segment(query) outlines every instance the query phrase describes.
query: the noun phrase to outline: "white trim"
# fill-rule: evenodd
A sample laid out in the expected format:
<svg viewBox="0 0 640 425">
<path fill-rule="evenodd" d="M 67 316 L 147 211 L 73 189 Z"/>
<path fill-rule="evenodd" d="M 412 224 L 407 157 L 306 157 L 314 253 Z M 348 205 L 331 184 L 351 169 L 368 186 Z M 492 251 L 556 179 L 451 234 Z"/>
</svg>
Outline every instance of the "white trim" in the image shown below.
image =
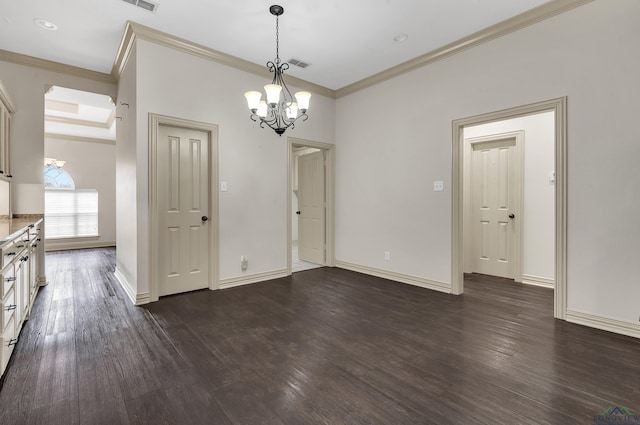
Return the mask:
<svg viewBox="0 0 640 425">
<path fill-rule="evenodd" d="M 116 266 L 114 273 L 114 275 L 121 286 L 130 300 L 134 305 L 139 305 L 148 304 L 150 301 L 150 296 L 148 292 L 137 294 L 133 291 L 132 287 L 124 276 Z"/>
<path fill-rule="evenodd" d="M 240 276 L 232 278 L 222 279 L 219 282 L 218 289 L 226 289 L 234 287 L 239 286 L 256 283 L 269 280 L 287 277 L 287 270 L 285 269 L 271 271 L 253 274 L 244 276 Z"/>
<path fill-rule="evenodd" d="M 555 281 L 553 278 L 549 278 L 523 274 L 522 277 L 521 283 L 529 285 L 543 287 L 553 289 L 555 288 Z"/>
<path fill-rule="evenodd" d="M 1 80 L 0 82 L 0 103 L 4 104 L 10 114 L 15 114 L 16 110 L 15 104 L 9 95 L 7 90 Z"/>
<path fill-rule="evenodd" d="M 567 310 L 566 315 L 566 319 L 568 322 L 590 327 L 603 330 L 636 338 L 640 338 L 640 325 L 638 324 L 611 318 L 606 316 L 596 315 L 576 310 Z"/>
<path fill-rule="evenodd" d="M 419 277 L 380 269 L 362 265 L 341 261 L 337 260 L 335 266 L 344 269 L 362 273 L 394 281 L 446 293 L 451 293 L 451 287 L 449 284 Z"/>
<path fill-rule="evenodd" d="M 462 294 L 464 289 L 463 264 L 463 257 L 464 253 L 462 236 L 463 222 L 463 148 L 464 144 L 463 131 L 464 127 L 498 121 L 550 111 L 554 111 L 555 127 L 555 170 L 556 174 L 555 197 L 555 264 L 554 317 L 565 321 L 567 306 L 567 180 L 566 176 L 567 162 L 567 97 L 562 97 L 550 100 L 456 120 L 452 121 L 452 201 L 451 260 L 451 292 L 457 295 Z"/>
<path fill-rule="evenodd" d="M 85 142 L 106 144 L 115 146 L 116 142 L 114 138 L 114 140 L 95 138 L 79 136 L 68 135 L 51 133 L 45 133 L 45 139 L 51 139 L 68 141 L 72 141 Z"/>
<path fill-rule="evenodd" d="M 286 205 L 287 229 L 287 275 L 292 275 L 292 262 L 291 258 L 292 246 L 292 232 L 291 228 L 293 219 L 292 215 L 292 172 L 293 150 L 297 147 L 309 147 L 323 150 L 325 153 L 325 206 L 325 261 L 323 265 L 330 267 L 334 267 L 336 262 L 335 255 L 335 159 L 335 145 L 331 144 L 292 137 L 288 137 L 287 148 L 287 183 L 286 187 L 287 201 Z"/>
<path fill-rule="evenodd" d="M 488 42 L 500 37 L 581 6 L 594 0 L 554 0 L 545 3 L 537 7 L 455 41 L 449 44 L 373 75 L 339 89 L 335 91 L 335 98 L 340 98 L 376 84 L 380 83 L 416 69 L 423 67 L 466 50 Z"/>
<path fill-rule="evenodd" d="M 149 191 L 148 195 L 149 207 L 149 239 L 150 253 L 149 260 L 150 292 L 148 296 L 151 303 L 159 300 L 158 277 L 159 251 L 157 246 L 158 232 L 157 185 L 157 140 L 159 125 L 166 125 L 198 130 L 208 133 L 209 139 L 209 181 L 211 185 L 209 192 L 209 251 L 211 256 L 209 267 L 209 289 L 214 290 L 219 288 L 218 267 L 219 259 L 218 240 L 219 228 L 219 193 L 217 189 L 219 185 L 218 143 L 218 125 L 150 113 L 149 114 L 149 138 L 148 161 L 149 165 L 148 183 Z"/>
<path fill-rule="evenodd" d="M 65 250 L 84 249 L 94 248 L 115 247 L 117 242 L 113 241 L 99 242 L 100 241 L 78 242 L 64 242 L 58 243 L 51 241 L 45 241 L 45 251 L 48 252 Z"/>
<path fill-rule="evenodd" d="M 0 61 L 14 63 L 19 65 L 63 74 L 87 79 L 95 81 L 113 84 L 117 84 L 117 79 L 110 74 L 100 72 L 39 58 L 0 49 Z"/>
<path fill-rule="evenodd" d="M 180 51 L 193 56 L 199 57 L 266 78 L 271 78 L 267 69 L 264 65 L 253 63 L 208 47 L 128 20 L 112 69 L 112 76 L 118 79 L 137 39 L 145 40 L 155 44 Z M 335 99 L 335 90 L 292 76 L 287 74 L 287 82 L 289 86 L 307 90 L 331 99 Z"/>
</svg>

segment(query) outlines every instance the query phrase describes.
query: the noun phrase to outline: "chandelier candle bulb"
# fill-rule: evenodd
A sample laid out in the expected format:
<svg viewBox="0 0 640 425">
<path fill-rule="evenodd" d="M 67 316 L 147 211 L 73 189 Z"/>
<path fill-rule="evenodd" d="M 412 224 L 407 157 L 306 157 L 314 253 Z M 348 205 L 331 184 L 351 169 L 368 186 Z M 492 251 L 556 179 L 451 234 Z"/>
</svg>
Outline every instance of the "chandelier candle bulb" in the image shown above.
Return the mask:
<svg viewBox="0 0 640 425">
<path fill-rule="evenodd" d="M 259 107 L 262 95 L 260 92 L 256 91 L 249 91 L 244 94 L 244 95 L 247 100 L 248 105 L 250 110 L 254 113 L 259 109 Z"/>
<path fill-rule="evenodd" d="M 269 72 L 273 73 L 272 83 L 264 86 L 266 94 L 266 101 L 262 99 L 262 94 L 257 91 L 249 91 L 244 94 L 251 112 L 250 119 L 259 123 L 261 127 L 267 126 L 272 129 L 280 136 L 289 128 L 294 128 L 296 121 L 301 118 L 305 122 L 308 118 L 307 113 L 311 93 L 303 91 L 295 93 L 296 103 L 284 80 L 283 73 L 290 67 L 287 62 L 282 63 L 279 56 L 279 16 L 284 13 L 284 7 L 277 5 L 272 5 L 269 10 L 272 15 L 276 16 L 276 57 L 274 61 L 268 61 L 267 66 Z"/>
<path fill-rule="evenodd" d="M 293 120 L 297 117 L 298 113 L 298 107 L 297 103 L 291 101 L 287 109 L 287 117 L 291 120 Z"/>
<path fill-rule="evenodd" d="M 267 112 L 268 106 L 266 102 L 267 101 L 261 100 L 258 107 L 256 114 L 259 117 L 264 118 L 267 116 Z"/>
<path fill-rule="evenodd" d="M 298 107 L 302 113 L 306 112 L 309 106 L 310 101 L 311 93 L 305 91 L 301 91 L 301 92 L 294 93 L 298 104 Z"/>
<path fill-rule="evenodd" d="M 280 100 L 280 93 L 282 90 L 282 86 L 275 84 L 268 84 L 264 86 L 266 94 L 267 99 L 267 103 L 273 108 L 274 108 L 279 104 Z"/>
</svg>

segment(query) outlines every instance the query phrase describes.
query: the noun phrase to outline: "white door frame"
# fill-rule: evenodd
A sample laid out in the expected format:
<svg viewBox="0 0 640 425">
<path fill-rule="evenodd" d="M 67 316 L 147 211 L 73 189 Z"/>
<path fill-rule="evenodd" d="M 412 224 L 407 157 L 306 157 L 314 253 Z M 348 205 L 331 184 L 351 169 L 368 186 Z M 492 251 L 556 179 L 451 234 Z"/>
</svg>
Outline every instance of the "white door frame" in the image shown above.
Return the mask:
<svg viewBox="0 0 640 425">
<path fill-rule="evenodd" d="M 335 146 L 331 144 L 292 137 L 288 137 L 287 148 L 287 238 L 287 275 L 292 275 L 292 262 L 291 258 L 292 246 L 291 238 L 292 234 L 291 225 L 292 227 L 292 183 L 291 179 L 293 152 L 293 147 L 308 147 L 320 149 L 325 151 L 325 228 L 325 242 L 326 246 L 325 259 L 325 266 L 335 267 L 334 233 L 334 174 Z"/>
<path fill-rule="evenodd" d="M 524 227 L 524 140 L 524 130 L 516 131 L 464 139 L 463 179 L 463 241 L 464 259 L 467 264 L 463 264 L 464 272 L 469 272 L 467 265 L 471 254 L 472 228 L 473 213 L 471 209 L 472 201 L 471 161 L 473 148 L 475 144 L 490 142 L 497 142 L 505 140 L 515 140 L 515 153 L 518 169 L 515 178 L 515 183 L 519 194 L 513 205 L 513 212 L 515 216 L 514 250 L 513 254 L 514 266 L 514 279 L 517 283 L 522 281 L 522 265 L 523 239 L 522 234 Z"/>
<path fill-rule="evenodd" d="M 209 164 L 209 180 L 210 184 L 209 203 L 209 250 L 211 256 L 209 260 L 209 290 L 218 289 L 219 280 L 218 273 L 218 189 L 218 125 L 149 113 L 149 216 L 149 246 L 150 250 L 149 267 L 149 276 L 150 302 L 158 301 L 159 297 L 158 272 L 160 259 L 157 244 L 159 239 L 158 230 L 159 219 L 158 214 L 157 185 L 157 154 L 158 130 L 160 125 L 166 125 L 201 131 L 208 133 L 210 143 L 208 160 Z"/>
<path fill-rule="evenodd" d="M 464 289 L 464 278 L 463 271 L 464 267 L 463 231 L 463 173 L 464 139 L 463 131 L 464 127 L 477 125 L 551 111 L 555 112 L 555 171 L 556 175 L 555 196 L 555 264 L 554 318 L 566 320 L 567 300 L 567 182 L 566 174 L 567 153 L 567 97 L 540 102 L 452 121 L 452 271 L 451 292 L 457 295 L 462 294 Z"/>
</svg>

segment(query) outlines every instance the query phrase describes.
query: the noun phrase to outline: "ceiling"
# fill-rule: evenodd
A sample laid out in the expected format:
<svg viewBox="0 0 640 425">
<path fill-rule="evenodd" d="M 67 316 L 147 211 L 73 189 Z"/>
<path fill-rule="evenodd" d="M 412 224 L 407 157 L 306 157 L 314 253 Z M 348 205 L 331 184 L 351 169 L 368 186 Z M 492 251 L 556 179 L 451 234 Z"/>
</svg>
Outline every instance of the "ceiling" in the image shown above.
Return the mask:
<svg viewBox="0 0 640 425">
<path fill-rule="evenodd" d="M 547 0 L 249 0 L 150 0 L 159 5 L 153 13 L 122 0 L 66 0 L 62 2 L 47 0 L 0 0 L 0 49 L 110 74 L 128 20 L 133 21 L 260 65 L 275 58 L 275 19 L 268 11 L 270 5 L 277 1 L 286 11 L 280 18 L 280 56 L 283 61 L 295 58 L 311 64 L 307 69 L 291 67 L 287 74 L 336 90 L 438 48 L 545 3 Z M 37 18 L 49 20 L 59 26 L 56 31 L 46 30 L 33 23 Z M 407 41 L 397 42 L 393 38 L 402 33 L 408 35 Z"/>
<path fill-rule="evenodd" d="M 115 113 L 115 106 L 109 96 L 85 92 L 67 88 L 54 86 L 45 95 L 45 133 L 49 139 L 64 135 L 63 139 L 76 138 L 83 140 L 102 141 L 108 141 L 115 142 L 116 129 L 114 124 L 117 120 Z"/>
</svg>

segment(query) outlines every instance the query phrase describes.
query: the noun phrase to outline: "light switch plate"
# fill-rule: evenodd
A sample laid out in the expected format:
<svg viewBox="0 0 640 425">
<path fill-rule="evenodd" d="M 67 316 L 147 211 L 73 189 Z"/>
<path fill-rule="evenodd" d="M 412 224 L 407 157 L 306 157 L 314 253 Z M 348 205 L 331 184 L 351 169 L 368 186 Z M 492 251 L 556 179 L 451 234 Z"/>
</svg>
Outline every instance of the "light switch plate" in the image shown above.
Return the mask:
<svg viewBox="0 0 640 425">
<path fill-rule="evenodd" d="M 443 181 L 434 181 L 433 184 L 433 190 L 436 191 L 442 191 L 444 190 L 444 186 Z"/>
</svg>

